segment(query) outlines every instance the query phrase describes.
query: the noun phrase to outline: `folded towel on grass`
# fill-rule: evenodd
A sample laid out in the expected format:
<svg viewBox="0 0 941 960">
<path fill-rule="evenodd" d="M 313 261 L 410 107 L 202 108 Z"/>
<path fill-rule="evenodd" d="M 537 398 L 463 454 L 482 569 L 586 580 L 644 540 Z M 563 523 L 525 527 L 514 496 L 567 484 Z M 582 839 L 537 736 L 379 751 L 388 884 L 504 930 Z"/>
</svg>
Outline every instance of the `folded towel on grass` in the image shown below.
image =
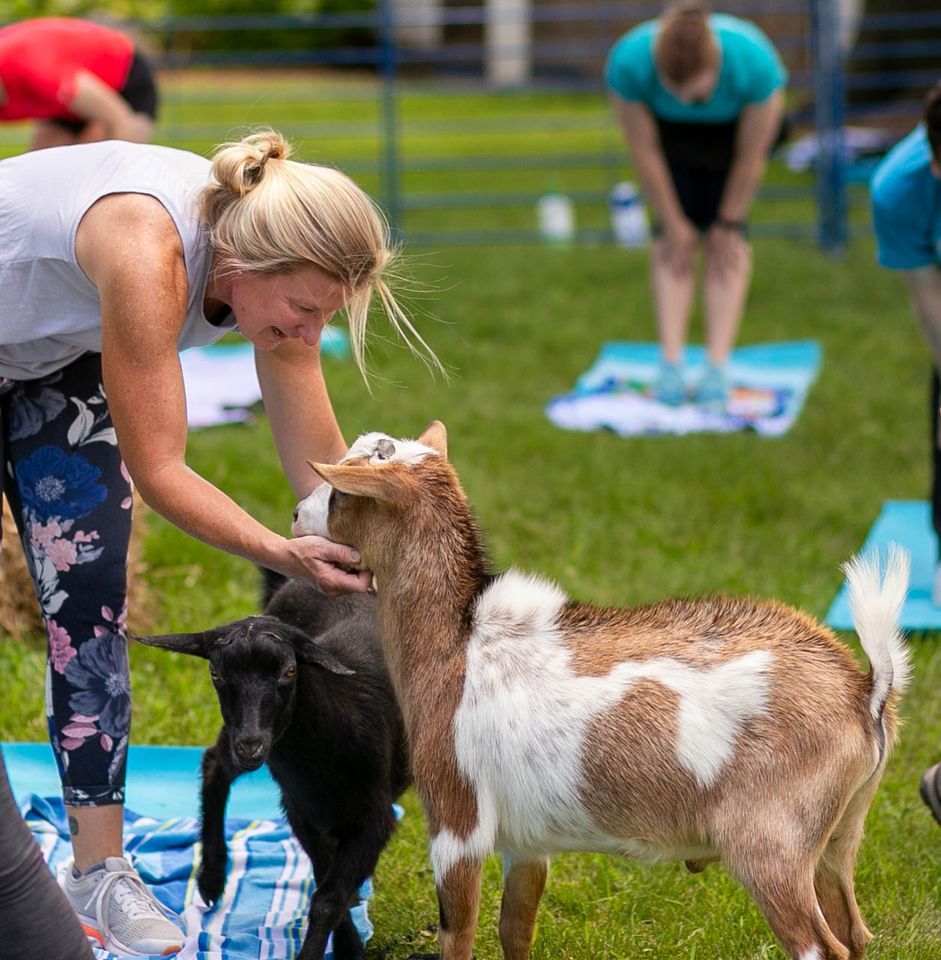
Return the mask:
<svg viewBox="0 0 941 960">
<path fill-rule="evenodd" d="M 622 436 L 751 430 L 766 436 L 778 436 L 790 429 L 799 414 L 807 393 L 819 372 L 822 356 L 820 345 L 812 340 L 742 346 L 732 351 L 727 370 L 732 393 L 726 411 L 718 412 L 689 402 L 673 408 L 653 398 L 653 386 L 660 368 L 661 350 L 656 343 L 607 342 L 592 367 L 579 378 L 572 392 L 551 400 L 545 409 L 550 420 L 561 428 L 579 430 L 609 429 Z M 706 353 L 703 347 L 691 346 L 684 353 L 684 378 L 691 391 L 706 370 Z"/>
<path fill-rule="evenodd" d="M 187 415 L 189 426 L 195 428 L 227 423 L 250 421 L 254 417 L 251 408 L 262 399 L 254 364 L 254 347 L 248 342 L 193 348 L 182 352 L 180 356 L 186 390 Z M 349 353 L 349 337 L 343 328 L 329 326 L 324 328 L 321 338 L 321 351 L 323 355 L 346 357 Z"/>
</svg>

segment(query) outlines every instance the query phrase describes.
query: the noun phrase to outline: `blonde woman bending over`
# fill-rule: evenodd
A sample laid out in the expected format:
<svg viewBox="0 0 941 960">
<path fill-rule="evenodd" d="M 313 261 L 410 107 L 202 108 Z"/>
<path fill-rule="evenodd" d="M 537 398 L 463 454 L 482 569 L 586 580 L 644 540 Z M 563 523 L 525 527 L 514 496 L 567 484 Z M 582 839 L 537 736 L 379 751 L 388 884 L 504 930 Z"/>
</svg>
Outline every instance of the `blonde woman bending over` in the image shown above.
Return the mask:
<svg viewBox="0 0 941 960">
<path fill-rule="evenodd" d="M 288 160 L 288 146 L 279 134 L 268 131 L 220 148 L 212 160 L 171 148 L 114 141 L 44 151 L 0 162 L 0 448 L 8 496 L 27 551 L 48 636 L 47 715 L 71 832 L 75 863 L 65 889 L 89 936 L 117 954 L 169 953 L 183 942 L 177 919 L 164 911 L 123 855 L 122 820 L 131 707 L 125 632 L 127 550 L 130 530 L 131 478 L 147 503 L 181 529 L 208 544 L 290 576 L 310 579 L 329 593 L 366 590 L 367 576 L 340 569 L 358 559 L 350 548 L 315 536 L 286 539 L 257 521 L 186 464 L 187 423 L 179 351 L 237 331 L 254 345 L 260 386 L 283 468 L 297 498 L 304 498 L 319 481 L 305 460 L 337 460 L 347 447 L 335 418 L 320 365 L 320 331 L 337 311 L 347 311 L 355 357 L 361 369 L 368 304 L 374 292 L 404 338 L 421 343 L 381 278 L 391 255 L 387 226 L 371 200 L 341 172 Z"/>
</svg>

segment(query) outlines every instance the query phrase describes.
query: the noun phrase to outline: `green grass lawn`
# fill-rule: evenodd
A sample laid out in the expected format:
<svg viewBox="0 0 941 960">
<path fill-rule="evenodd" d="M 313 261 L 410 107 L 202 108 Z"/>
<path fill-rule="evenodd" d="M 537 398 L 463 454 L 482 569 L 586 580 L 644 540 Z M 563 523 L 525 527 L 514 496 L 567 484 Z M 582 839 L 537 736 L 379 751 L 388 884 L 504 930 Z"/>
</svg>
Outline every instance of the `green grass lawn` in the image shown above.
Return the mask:
<svg viewBox="0 0 941 960">
<path fill-rule="evenodd" d="M 864 243 L 843 261 L 826 260 L 812 249 L 781 239 L 756 243 L 756 276 L 741 341 L 817 337 L 825 350 L 823 371 L 793 432 L 777 440 L 748 435 L 623 439 L 604 433 L 567 433 L 551 427 L 542 410 L 547 398 L 568 388 L 606 339 L 652 335 L 644 255 L 604 248 L 559 251 L 530 247 L 411 251 L 412 271 L 424 293 L 412 297 L 413 314 L 453 374 L 450 384 L 433 378 L 402 347 L 376 337 L 371 396 L 348 361 L 328 360 L 327 377 L 347 439 L 369 428 L 414 436 L 434 417 L 449 425 L 452 454 L 500 566 L 513 564 L 554 577 L 574 596 L 617 604 L 641 603 L 673 594 L 745 593 L 776 597 L 823 616 L 840 583 L 839 565 L 859 547 L 884 498 L 922 498 L 928 482 L 926 389 L 929 363 L 896 278 L 872 268 L 872 250 Z M 534 953 L 537 958 L 714 957 L 733 960 L 781 956 L 756 908 L 720 868 L 692 877 L 678 864 L 650 866 L 604 857 L 568 855 L 553 864 Z M 917 796 L 917 777 L 941 752 L 941 717 L 937 708 L 941 653 L 937 635 L 913 635 L 914 681 L 901 706 L 906 724 L 870 817 L 858 871 L 858 898 L 877 937 L 869 955 L 887 960 L 941 957 L 940 834 Z M 198 629 L 255 611 L 256 575 L 247 563 L 206 549 L 154 517 L 145 552 L 161 630 Z M 219 720 L 204 664 L 137 647 L 132 650 L 136 743 L 209 743 Z M 391 944 L 393 960 L 423 944 L 420 931 L 436 917 L 422 818 L 411 794 L 405 819 L 377 871 L 372 915 L 377 931 L 369 956 Z M 286 531 L 294 501 L 279 474 L 265 423 L 193 433 L 189 462 L 266 522 Z M 43 655 L 38 644 L 0 644 L 0 669 L 8 679 L 0 712 L 0 739 L 42 740 Z M 477 957 L 498 957 L 495 921 L 499 897 L 499 867 L 488 865 Z"/>
<path fill-rule="evenodd" d="M 372 428 L 414 437 L 434 417 L 448 424 L 452 458 L 484 527 L 497 566 L 515 565 L 553 577 L 574 597 L 621 605 L 719 592 L 776 597 L 823 617 L 841 582 L 840 564 L 859 548 L 884 499 L 922 498 L 928 489 L 927 357 L 898 279 L 876 268 L 870 243 L 860 241 L 844 260 L 826 260 L 810 245 L 776 238 L 755 241 L 756 276 L 740 341 L 818 338 L 824 349 L 823 371 L 794 430 L 778 440 L 748 435 L 621 439 L 606 433 L 567 433 L 553 427 L 542 412 L 546 399 L 569 388 L 608 338 L 651 339 L 653 331 L 644 253 L 610 248 L 471 247 L 409 249 L 406 303 L 427 338 L 453 373 L 449 383 L 432 376 L 376 323 L 371 355 L 371 394 L 351 363 L 327 358 L 325 371 L 346 438 Z M 533 953 L 538 960 L 621 960 L 627 958 L 753 960 L 783 957 L 755 906 L 719 867 L 691 877 L 679 863 L 652 866 L 596 856 L 568 855 L 554 861 Z M 937 634 L 913 635 L 914 680 L 900 708 L 906 723 L 869 819 L 857 874 L 859 903 L 877 937 L 867 955 L 877 960 L 941 959 L 941 834 L 917 796 L 918 776 L 941 755 L 941 648 Z M 256 574 L 249 564 L 203 547 L 153 516 L 145 550 L 160 631 L 200 629 L 256 611 Z M 415 797 L 406 795 L 407 814 L 376 872 L 370 960 L 400 960 L 414 949 L 433 949 L 422 929 L 437 919 L 423 822 Z M 204 663 L 137 646 L 132 649 L 136 743 L 208 744 L 214 737 L 219 715 Z M 280 473 L 265 422 L 193 433 L 188 462 L 262 520 L 286 533 L 294 503 Z M 0 711 L 0 740 L 44 740 L 43 653 L 38 641 L 0 643 L 0 672 L 6 679 Z M 489 862 L 476 953 L 479 960 L 498 957 L 499 864 Z M 237 92 L 231 118 L 213 101 L 211 123 L 280 122 L 262 96 L 249 103 Z M 441 115 L 420 97 L 409 110 Z M 212 137 L 186 144 L 203 151 Z M 695 318 L 692 339 L 701 340 L 700 319 Z M 209 123 L 206 105 L 193 119 Z M 337 108 L 335 120 L 355 117 Z"/>
</svg>

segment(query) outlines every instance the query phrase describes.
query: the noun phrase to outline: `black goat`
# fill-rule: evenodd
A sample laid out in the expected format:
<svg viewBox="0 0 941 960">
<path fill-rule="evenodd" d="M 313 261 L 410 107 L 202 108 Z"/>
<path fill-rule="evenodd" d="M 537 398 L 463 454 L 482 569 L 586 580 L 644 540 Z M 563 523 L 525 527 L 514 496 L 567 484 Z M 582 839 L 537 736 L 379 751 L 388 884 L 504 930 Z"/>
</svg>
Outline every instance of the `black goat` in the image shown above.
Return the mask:
<svg viewBox="0 0 941 960">
<path fill-rule="evenodd" d="M 297 960 L 321 960 L 332 931 L 336 960 L 360 960 L 365 953 L 349 912 L 362 882 L 370 875 L 396 824 L 391 804 L 410 783 L 406 738 L 380 646 L 374 597 L 360 594 L 329 599 L 310 583 L 292 579 L 272 593 L 269 579 L 265 615 L 248 618 L 200 633 L 136 638 L 147 644 L 206 658 L 219 700 L 224 724 L 214 745 L 205 751 L 202 763 L 202 862 L 198 875 L 199 891 L 207 903 L 218 901 L 224 889 L 227 858 L 223 816 L 231 784 L 239 775 L 266 763 L 280 788 L 282 806 L 292 830 L 312 861 L 317 887 L 311 901 L 308 930 Z"/>
</svg>

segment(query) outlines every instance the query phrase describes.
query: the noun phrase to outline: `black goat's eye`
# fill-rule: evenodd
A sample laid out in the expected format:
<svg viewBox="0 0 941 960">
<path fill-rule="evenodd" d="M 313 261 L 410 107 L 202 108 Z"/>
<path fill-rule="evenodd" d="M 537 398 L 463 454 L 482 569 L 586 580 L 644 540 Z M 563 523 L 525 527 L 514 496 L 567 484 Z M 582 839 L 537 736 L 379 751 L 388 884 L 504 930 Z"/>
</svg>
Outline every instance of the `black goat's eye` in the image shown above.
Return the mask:
<svg viewBox="0 0 941 960">
<path fill-rule="evenodd" d="M 296 673 L 296 665 L 291 665 L 286 668 L 283 672 L 282 677 L 285 679 L 291 679 L 295 677 Z"/>
<path fill-rule="evenodd" d="M 214 668 L 210 666 L 209 671 L 210 677 L 213 682 L 216 683 L 221 681 L 221 674 Z"/>
</svg>

